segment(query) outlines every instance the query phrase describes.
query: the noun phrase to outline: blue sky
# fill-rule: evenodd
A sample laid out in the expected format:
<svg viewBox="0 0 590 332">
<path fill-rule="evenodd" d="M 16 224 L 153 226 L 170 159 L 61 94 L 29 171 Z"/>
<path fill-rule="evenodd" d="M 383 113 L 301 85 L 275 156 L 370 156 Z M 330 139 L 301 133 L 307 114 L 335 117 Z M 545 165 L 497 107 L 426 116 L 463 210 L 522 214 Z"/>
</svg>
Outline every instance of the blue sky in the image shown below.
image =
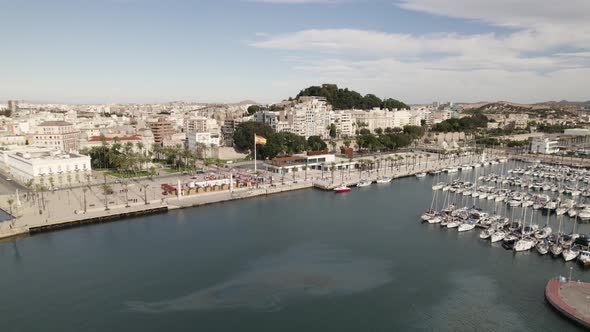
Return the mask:
<svg viewBox="0 0 590 332">
<path fill-rule="evenodd" d="M 0 100 L 11 99 L 80 103 L 111 102 L 155 102 L 181 99 L 208 102 L 235 102 L 246 99 L 272 103 L 294 95 L 303 87 L 328 82 L 384 97 L 393 97 L 412 103 L 446 100 L 461 101 L 506 100 L 521 102 L 568 99 L 573 100 L 590 100 L 590 26 L 585 13 L 590 12 L 590 0 L 573 0 L 563 3 L 550 0 L 389 0 L 266 0 L 262 1 L 218 0 L 76 0 L 66 1 L 0 0 Z"/>
</svg>

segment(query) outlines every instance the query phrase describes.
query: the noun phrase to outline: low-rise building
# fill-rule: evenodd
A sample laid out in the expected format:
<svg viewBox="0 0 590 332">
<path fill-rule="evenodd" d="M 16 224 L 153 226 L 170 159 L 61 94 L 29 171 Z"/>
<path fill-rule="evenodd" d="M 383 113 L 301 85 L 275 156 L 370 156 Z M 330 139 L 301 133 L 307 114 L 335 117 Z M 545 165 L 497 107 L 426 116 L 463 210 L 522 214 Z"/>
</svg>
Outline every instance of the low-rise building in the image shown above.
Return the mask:
<svg viewBox="0 0 590 332">
<path fill-rule="evenodd" d="M 23 184 L 29 183 L 42 185 L 48 188 L 56 188 L 65 187 L 87 183 L 87 176 L 91 176 L 91 161 L 89 156 L 74 153 L 70 153 L 46 147 L 42 147 L 27 146 L 13 149 L 0 149 L 0 167 L 10 174 L 13 179 Z"/>
<path fill-rule="evenodd" d="M 534 137 L 530 138 L 530 150 L 532 153 L 549 154 L 556 154 L 559 150 L 559 142 L 557 138 L 552 138 L 545 136 L 540 137 Z"/>
<path fill-rule="evenodd" d="M 220 146 L 220 139 L 219 135 L 215 135 L 208 132 L 197 132 L 195 133 L 191 133 L 187 134 L 187 139 L 188 149 L 192 150 L 196 149 L 198 144 L 203 144 L 208 147 L 215 146 Z"/>
</svg>

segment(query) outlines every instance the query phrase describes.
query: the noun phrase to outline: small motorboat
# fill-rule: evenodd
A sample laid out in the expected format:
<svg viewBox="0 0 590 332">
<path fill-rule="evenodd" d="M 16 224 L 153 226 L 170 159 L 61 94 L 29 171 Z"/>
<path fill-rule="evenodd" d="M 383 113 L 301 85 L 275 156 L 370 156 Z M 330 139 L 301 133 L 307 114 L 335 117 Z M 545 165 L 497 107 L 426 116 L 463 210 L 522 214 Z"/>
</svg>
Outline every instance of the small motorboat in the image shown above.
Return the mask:
<svg viewBox="0 0 590 332">
<path fill-rule="evenodd" d="M 375 183 L 382 184 L 388 183 L 392 181 L 392 177 L 386 176 L 384 176 L 379 178 L 375 181 L 377 182 Z"/>
<path fill-rule="evenodd" d="M 349 192 L 352 190 L 348 187 L 343 185 L 335 188 L 334 187 L 334 192 L 337 193 L 344 193 Z"/>
<path fill-rule="evenodd" d="M 422 178 L 426 177 L 427 174 L 423 172 L 415 174 L 415 177 L 418 178 Z"/>
<path fill-rule="evenodd" d="M 358 187 L 366 187 L 371 185 L 372 183 L 371 181 L 367 180 L 363 180 L 359 182 L 355 185 Z"/>
</svg>

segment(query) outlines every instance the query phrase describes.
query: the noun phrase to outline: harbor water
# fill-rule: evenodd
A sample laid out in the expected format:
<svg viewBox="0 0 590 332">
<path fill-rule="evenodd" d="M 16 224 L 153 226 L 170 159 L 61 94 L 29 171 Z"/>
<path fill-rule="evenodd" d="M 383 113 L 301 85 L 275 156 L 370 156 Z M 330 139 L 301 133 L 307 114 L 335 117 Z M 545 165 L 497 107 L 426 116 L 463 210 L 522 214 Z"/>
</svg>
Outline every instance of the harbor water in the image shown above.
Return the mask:
<svg viewBox="0 0 590 332">
<path fill-rule="evenodd" d="M 389 183 L 353 189 L 350 193 L 336 194 L 312 189 L 181 210 L 111 223 L 41 234 L 0 243 L 0 323 L 3 331 L 387 331 L 414 330 L 461 331 L 576 331 L 578 327 L 555 312 L 544 300 L 544 288 L 549 278 L 573 272 L 573 278 L 588 281 L 590 274 L 576 263 L 539 255 L 534 251 L 515 253 L 478 237 L 479 229 L 463 233 L 419 221 L 420 214 L 432 204 L 432 184 L 450 177 L 474 180 L 473 173 L 491 172 L 492 166 L 450 175 L 402 178 Z M 511 213 L 502 203 L 475 200 L 475 204 L 490 212 L 500 208 Z M 546 223 L 546 217 L 537 211 L 535 217 L 541 226 Z M 573 219 L 565 217 L 563 227 L 570 231 Z M 579 233 L 590 233 L 589 227 L 581 223 Z M 550 217 L 551 227 L 557 231 L 556 217 Z M 492 167 L 499 173 L 501 164 Z"/>
</svg>

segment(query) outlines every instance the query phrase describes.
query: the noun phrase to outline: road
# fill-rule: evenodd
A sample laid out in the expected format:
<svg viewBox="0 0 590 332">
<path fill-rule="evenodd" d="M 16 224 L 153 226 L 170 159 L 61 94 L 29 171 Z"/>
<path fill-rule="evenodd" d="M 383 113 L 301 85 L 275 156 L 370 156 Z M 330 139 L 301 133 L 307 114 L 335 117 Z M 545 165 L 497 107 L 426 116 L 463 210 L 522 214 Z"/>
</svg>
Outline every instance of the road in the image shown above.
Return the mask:
<svg viewBox="0 0 590 332">
<path fill-rule="evenodd" d="M 12 180 L 7 180 L 7 178 L 11 178 L 4 174 L 0 173 L 0 195 L 15 194 L 17 188 L 20 192 L 27 190 L 25 187 Z"/>
</svg>

